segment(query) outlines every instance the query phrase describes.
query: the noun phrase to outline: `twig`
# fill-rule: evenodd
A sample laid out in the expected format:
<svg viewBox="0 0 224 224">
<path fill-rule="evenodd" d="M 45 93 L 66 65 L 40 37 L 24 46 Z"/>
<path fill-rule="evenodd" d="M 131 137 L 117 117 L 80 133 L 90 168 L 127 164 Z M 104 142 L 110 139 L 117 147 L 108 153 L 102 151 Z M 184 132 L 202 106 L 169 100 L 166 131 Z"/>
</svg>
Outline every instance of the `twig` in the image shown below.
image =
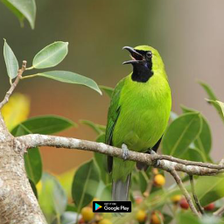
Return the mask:
<svg viewBox="0 0 224 224">
<path fill-rule="evenodd" d="M 25 60 L 22 62 L 22 66 L 21 69 L 18 70 L 18 72 L 17 76 L 15 80 L 12 84 L 10 88 L 6 94 L 3 100 L 0 104 L 0 109 L 2 109 L 2 108 L 9 100 L 9 99 L 16 87 L 22 77 L 23 72 L 26 70 L 26 66 L 27 62 Z"/>
<path fill-rule="evenodd" d="M 193 198 L 196 205 L 198 209 L 201 214 L 204 214 L 204 210 L 200 203 L 200 202 L 196 194 L 194 184 L 194 179 L 193 175 L 189 175 L 191 185 L 192 193 Z"/>
<path fill-rule="evenodd" d="M 154 168 L 152 168 L 150 180 L 149 181 L 146 189 L 144 193 L 142 194 L 146 197 L 148 197 L 149 196 L 152 189 L 155 175 L 154 170 Z"/>
<path fill-rule="evenodd" d="M 216 211 L 212 214 L 215 216 L 220 217 L 224 214 L 224 206 L 221 207 Z"/>
<path fill-rule="evenodd" d="M 180 189 L 185 197 L 192 211 L 196 216 L 200 217 L 200 215 L 196 209 L 190 195 L 184 186 L 181 180 L 181 179 L 177 173 L 176 170 L 171 170 L 170 173 L 172 175 Z"/>
<path fill-rule="evenodd" d="M 186 160 L 179 159 L 175 157 L 173 157 L 166 155 L 161 155 L 159 159 L 162 160 L 166 160 L 179 163 L 185 165 L 190 165 L 204 167 L 214 169 L 223 169 L 224 165 L 224 163 L 222 163 L 222 159 L 218 165 L 216 164 L 206 163 L 202 162 L 198 162 Z"/>
</svg>

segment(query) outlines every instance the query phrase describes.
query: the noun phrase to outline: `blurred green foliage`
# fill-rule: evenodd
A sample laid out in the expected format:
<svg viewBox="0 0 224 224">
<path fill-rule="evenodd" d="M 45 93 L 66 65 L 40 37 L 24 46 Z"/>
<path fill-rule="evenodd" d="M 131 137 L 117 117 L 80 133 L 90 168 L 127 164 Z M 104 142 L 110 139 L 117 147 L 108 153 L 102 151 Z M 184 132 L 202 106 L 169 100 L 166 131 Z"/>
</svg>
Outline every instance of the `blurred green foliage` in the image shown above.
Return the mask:
<svg viewBox="0 0 224 224">
<path fill-rule="evenodd" d="M 26 18 L 30 24 L 30 25 L 33 30 L 35 26 L 36 10 L 36 5 L 35 0 L 22 0 L 18 1 L 14 0 L 2 0 L 2 2 L 19 20 L 19 21 L 23 27 L 24 23 L 24 19 Z"/>
</svg>

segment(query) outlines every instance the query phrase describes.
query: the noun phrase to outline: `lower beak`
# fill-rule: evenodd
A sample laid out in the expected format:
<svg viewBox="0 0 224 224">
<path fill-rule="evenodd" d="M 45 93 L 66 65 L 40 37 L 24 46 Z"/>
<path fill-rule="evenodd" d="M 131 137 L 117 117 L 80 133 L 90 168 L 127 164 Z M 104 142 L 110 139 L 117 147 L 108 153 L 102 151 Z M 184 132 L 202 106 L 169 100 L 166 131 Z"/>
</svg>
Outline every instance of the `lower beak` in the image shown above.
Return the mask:
<svg viewBox="0 0 224 224">
<path fill-rule="evenodd" d="M 123 65 L 128 64 L 136 64 L 140 62 L 137 60 L 127 60 L 129 61 L 125 61 L 122 63 Z"/>
<path fill-rule="evenodd" d="M 125 49 L 129 51 L 133 60 L 131 60 L 123 62 L 123 64 L 130 64 L 139 63 L 139 60 L 140 62 L 143 58 L 144 57 L 133 48 L 128 46 L 126 46 L 122 48 Z"/>
</svg>

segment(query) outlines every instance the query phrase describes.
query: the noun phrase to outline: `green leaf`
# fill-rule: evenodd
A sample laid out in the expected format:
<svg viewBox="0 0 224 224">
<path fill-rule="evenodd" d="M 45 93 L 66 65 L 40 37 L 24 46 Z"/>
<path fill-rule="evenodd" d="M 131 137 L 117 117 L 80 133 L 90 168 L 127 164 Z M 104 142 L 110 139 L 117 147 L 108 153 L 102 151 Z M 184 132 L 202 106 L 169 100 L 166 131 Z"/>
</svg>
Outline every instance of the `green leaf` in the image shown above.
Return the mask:
<svg viewBox="0 0 224 224">
<path fill-rule="evenodd" d="M 5 39 L 4 40 L 3 53 L 5 62 L 8 75 L 10 78 L 11 79 L 15 79 L 13 78 L 17 77 L 18 72 L 19 68 L 19 65 L 17 59 L 9 45 L 7 43 Z"/>
<path fill-rule="evenodd" d="M 212 140 L 211 131 L 208 123 L 204 116 L 201 115 L 202 121 L 202 129 L 200 134 L 197 139 L 196 139 L 194 143 L 196 147 L 197 148 L 201 150 L 205 157 L 207 157 L 207 161 L 206 159 L 204 162 L 208 161 L 206 162 L 210 161 L 209 156 L 210 150 L 211 152 Z M 192 109 L 183 106 L 181 107 L 184 113 L 199 112 Z"/>
<path fill-rule="evenodd" d="M 101 134 L 105 133 L 106 126 L 105 128 L 105 126 L 94 123 L 92 121 L 86 120 L 82 120 L 80 121 L 83 125 L 84 124 L 88 126 L 93 129 L 96 133 L 100 135 Z"/>
<path fill-rule="evenodd" d="M 220 224 L 224 222 L 218 217 L 213 215 L 207 214 L 203 215 L 200 219 L 193 214 L 193 213 L 189 211 L 185 212 L 181 211 L 182 212 L 179 212 L 176 218 L 177 218 L 177 222 L 174 223 L 181 224 Z"/>
<path fill-rule="evenodd" d="M 74 212 L 66 212 L 62 214 L 61 219 L 61 224 L 74 224 L 77 219 L 78 214 Z"/>
<path fill-rule="evenodd" d="M 211 151 L 212 141 L 211 131 L 207 121 L 203 116 L 202 119 L 202 129 L 200 134 L 199 137 L 195 140 L 195 144 L 197 148 L 201 149 L 204 153 L 204 154 L 209 155 L 210 151 Z"/>
<path fill-rule="evenodd" d="M 177 118 L 178 118 L 178 116 L 175 112 L 171 111 L 170 116 L 170 120 L 173 121 Z"/>
<path fill-rule="evenodd" d="M 24 18 L 25 18 L 23 14 L 15 7 L 7 0 L 1 0 L 4 5 L 18 18 L 21 26 L 23 27 L 24 25 Z"/>
<path fill-rule="evenodd" d="M 76 212 L 76 208 L 74 204 L 67 204 L 66 211 L 69 211 Z"/>
<path fill-rule="evenodd" d="M 208 95 L 209 99 L 213 100 L 217 100 L 217 98 L 210 86 L 202 82 L 199 82 L 200 86 L 201 85 Z"/>
<path fill-rule="evenodd" d="M 105 184 L 111 183 L 111 175 L 109 175 L 108 171 L 108 167 L 107 160 L 108 156 L 100 153 L 95 152 L 94 154 L 94 158 L 100 170 L 101 179 L 102 179 Z M 100 134 L 96 139 L 96 143 L 97 142 L 105 143 L 105 133 L 102 133 L 104 134 Z"/>
<path fill-rule="evenodd" d="M 40 51 L 36 54 L 33 60 L 32 66 L 37 69 L 40 69 L 53 67 L 59 64 L 66 56 L 68 52 L 68 42 L 57 41 L 47 46 Z"/>
<path fill-rule="evenodd" d="M 218 101 L 218 99 L 209 85 L 205 84 L 206 83 L 199 82 L 199 84 L 203 87 L 207 94 L 209 98 L 208 103 L 211 103 L 215 108 L 223 121 L 224 121 L 223 112 L 222 108 L 221 110 L 220 107 L 219 103 L 216 103 L 221 101 Z"/>
<path fill-rule="evenodd" d="M 219 199 L 224 197 L 224 190 L 223 192 L 224 186 L 224 176 L 222 175 L 218 176 L 202 176 L 198 178 L 195 185 L 196 193 L 202 205 L 203 206 L 207 205 Z"/>
<path fill-rule="evenodd" d="M 94 161 L 95 160 L 90 160 L 90 161 L 86 163 L 79 167 L 79 168 L 76 172 L 73 180 L 72 189 L 72 196 L 74 201 L 78 208 L 78 212 L 85 206 L 89 204 L 92 201 L 96 194 L 100 180 L 100 176 L 98 167 L 97 166 Z"/>
<path fill-rule="evenodd" d="M 220 101 L 216 100 L 206 100 L 213 105 L 215 107 L 219 114 L 222 120 L 224 121 L 224 103 Z"/>
<path fill-rule="evenodd" d="M 29 178 L 29 182 L 33 191 L 33 192 L 37 199 L 38 199 L 38 193 L 36 187 L 36 186 Z"/>
<path fill-rule="evenodd" d="M 65 191 L 67 196 L 67 198 L 70 198 L 68 199 L 72 198 L 71 196 L 71 192 L 72 184 L 74 173 L 76 169 L 77 168 L 73 168 L 73 169 L 67 171 L 62 173 L 63 174 L 57 175 L 57 178 Z"/>
<path fill-rule="evenodd" d="M 65 211 L 67 206 L 67 198 L 65 193 L 62 187 L 56 178 L 50 174 L 44 173 L 41 181 L 42 183 L 42 189 L 39 195 L 39 202 L 41 207 L 43 211 L 47 217 L 52 215 L 52 213 L 57 215 L 58 216 L 62 215 Z"/>
<path fill-rule="evenodd" d="M 201 222 L 199 223 L 204 224 L 223 224 L 224 222 L 223 218 L 222 220 L 218 217 L 211 214 L 209 214 L 207 215 L 202 216 L 201 220 L 200 220 Z"/>
<path fill-rule="evenodd" d="M 105 185 L 103 181 L 101 180 L 100 180 L 98 185 L 97 190 L 95 194 L 95 198 L 99 199 L 102 192 L 105 187 Z"/>
<path fill-rule="evenodd" d="M 201 224 L 198 218 L 191 213 L 189 212 L 184 212 L 186 213 L 180 212 L 177 217 L 177 224 Z"/>
<path fill-rule="evenodd" d="M 99 167 L 101 179 L 105 184 L 107 184 L 111 182 L 111 175 L 109 175 L 107 165 L 107 156 L 103 154 L 95 152 L 94 154 L 94 158 L 97 165 Z"/>
<path fill-rule="evenodd" d="M 112 188 L 112 184 L 109 184 L 105 186 L 103 190 L 102 188 L 101 194 L 99 195 L 99 199 L 102 201 L 111 201 L 112 200 L 111 195 Z"/>
<path fill-rule="evenodd" d="M 17 126 L 12 130 L 12 134 L 14 135 L 16 133 L 20 132 L 20 129 L 24 129 L 24 127 L 30 131 L 32 133 L 47 134 L 51 134 L 59 132 L 69 128 L 76 125 L 75 124 L 75 123 L 65 118 L 57 116 L 50 115 L 46 115 L 44 116 L 39 116 L 31 118 L 23 122 Z"/>
<path fill-rule="evenodd" d="M 139 180 L 138 184 L 140 185 L 140 189 L 143 194 L 146 190 L 149 182 L 149 179 L 145 172 L 146 171 L 140 171 L 139 174 Z"/>
<path fill-rule="evenodd" d="M 164 224 L 169 224 L 173 219 L 173 217 L 172 216 L 165 213 L 163 213 L 164 219 Z"/>
<path fill-rule="evenodd" d="M 191 147 L 189 148 L 179 157 L 186 160 L 195 161 L 203 162 L 207 162 L 207 160 L 208 160 L 206 156 L 200 149 Z"/>
<path fill-rule="evenodd" d="M 44 116 L 34 117 L 27 120 L 21 123 L 14 128 L 11 133 L 15 136 L 20 136 L 32 133 L 47 134 L 52 134 L 66 129 L 72 126 L 73 126 L 73 122 L 67 119 L 60 117 L 47 115 L 49 116 Z M 42 175 L 42 162 L 39 150 L 38 148 L 32 148 L 28 150 L 28 151 L 24 156 L 25 162 L 25 166 L 27 174 L 30 180 L 31 180 L 36 184 L 38 183 Z"/>
<path fill-rule="evenodd" d="M 27 151 L 29 152 L 24 155 L 25 161 L 25 166 L 28 177 L 32 180 L 34 184 L 37 184 L 41 178 L 42 174 L 42 162 L 40 153 L 38 148 L 32 148 Z"/>
<path fill-rule="evenodd" d="M 29 179 L 35 184 L 37 184 L 41 178 L 42 174 L 42 162 L 40 153 L 38 148 L 31 148 L 24 154 L 25 166 L 26 172 Z M 13 135 L 16 136 L 20 136 L 30 134 L 32 133 L 29 129 L 24 126 L 25 125 L 20 124 L 18 129 L 15 128 L 13 132 L 14 132 Z"/>
<path fill-rule="evenodd" d="M 30 25 L 33 30 L 35 25 L 36 11 L 36 5 L 35 0 L 2 0 L 3 3 L 16 15 L 20 22 L 22 22 L 24 17 L 27 19 L 30 24 Z"/>
<path fill-rule="evenodd" d="M 63 71 L 55 70 L 57 71 L 52 71 L 40 73 L 38 73 L 31 76 L 37 76 L 44 77 L 56 80 L 61 82 L 73 84 L 83 85 L 88 87 L 96 91 L 102 95 L 102 93 L 95 81 L 89 78 L 72 72 L 67 71 Z"/>
<path fill-rule="evenodd" d="M 96 143 L 97 142 L 105 143 L 105 133 L 102 133 L 104 134 L 100 134 L 96 139 Z"/>
<path fill-rule="evenodd" d="M 107 156 L 103 154 L 95 152 L 94 153 L 94 158 L 96 162 L 96 163 L 100 169 L 102 171 L 100 172 L 105 171 L 107 170 Z"/>
<path fill-rule="evenodd" d="M 100 86 L 101 91 L 102 89 L 111 99 L 114 89 L 113 88 L 101 85 Z"/>
<path fill-rule="evenodd" d="M 177 216 L 177 224 L 219 224 L 223 223 L 219 217 L 216 217 L 212 215 L 208 214 L 203 215 L 200 219 L 195 216 L 192 212 L 186 211 L 188 212 L 179 212 L 179 214 Z"/>
<path fill-rule="evenodd" d="M 182 115 L 176 119 L 170 124 L 165 133 L 162 143 L 162 148 L 163 154 L 166 154 L 178 157 L 182 155 L 187 149 L 192 142 L 198 137 L 201 131 L 202 126 L 202 122 L 201 117 L 199 113 L 188 113 L 183 115 Z"/>
<path fill-rule="evenodd" d="M 54 180 L 55 184 L 54 186 L 52 194 L 53 192 L 53 202 L 56 213 L 57 214 L 61 214 L 59 215 L 64 214 L 62 213 L 66 210 L 67 204 L 67 199 L 66 194 L 63 189 L 59 182 L 58 182 L 55 177 Z"/>
</svg>

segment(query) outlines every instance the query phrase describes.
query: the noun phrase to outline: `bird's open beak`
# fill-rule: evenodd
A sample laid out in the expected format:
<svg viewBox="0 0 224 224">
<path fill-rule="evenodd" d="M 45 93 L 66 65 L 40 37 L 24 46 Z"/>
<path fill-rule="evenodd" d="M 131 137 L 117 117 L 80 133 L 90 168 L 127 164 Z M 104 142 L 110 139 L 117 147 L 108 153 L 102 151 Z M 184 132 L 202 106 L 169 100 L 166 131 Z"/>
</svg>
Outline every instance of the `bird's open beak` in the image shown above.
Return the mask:
<svg viewBox="0 0 224 224">
<path fill-rule="evenodd" d="M 140 63 L 138 62 L 143 60 L 143 56 L 133 48 L 128 46 L 126 46 L 122 48 L 125 49 L 129 51 L 131 55 L 132 60 L 126 61 L 122 63 L 124 64 L 129 64 Z"/>
</svg>

